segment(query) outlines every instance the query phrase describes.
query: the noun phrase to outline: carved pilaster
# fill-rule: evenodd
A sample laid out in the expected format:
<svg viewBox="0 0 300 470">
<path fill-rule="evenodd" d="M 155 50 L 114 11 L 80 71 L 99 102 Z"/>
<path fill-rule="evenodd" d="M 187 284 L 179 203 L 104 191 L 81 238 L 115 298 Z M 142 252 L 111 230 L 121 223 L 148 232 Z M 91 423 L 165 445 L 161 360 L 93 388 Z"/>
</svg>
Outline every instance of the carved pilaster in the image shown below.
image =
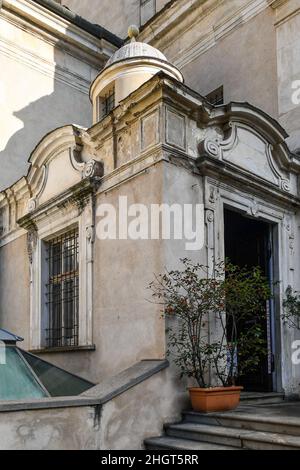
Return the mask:
<svg viewBox="0 0 300 470">
<path fill-rule="evenodd" d="M 251 204 L 250 205 L 250 212 L 253 217 L 258 217 L 260 211 L 260 207 L 256 201 L 257 200 L 253 200 Z"/>
<path fill-rule="evenodd" d="M 206 235 L 207 258 L 207 265 L 210 273 L 212 273 L 214 268 L 215 256 L 215 215 L 214 211 L 210 209 L 206 209 L 205 212 Z"/>
<path fill-rule="evenodd" d="M 36 230 L 33 226 L 27 233 L 27 251 L 29 259 L 30 265 L 32 265 L 34 252 L 36 248 L 38 237 L 38 235 Z"/>
<path fill-rule="evenodd" d="M 287 282 L 286 286 L 294 284 L 295 258 L 295 235 L 292 218 L 290 215 L 285 215 L 283 222 L 283 244 L 285 253 L 284 266 L 286 267 L 287 277 Z"/>
<path fill-rule="evenodd" d="M 27 206 L 28 212 L 33 212 L 37 207 L 37 202 L 36 198 L 33 198 L 29 200 Z"/>
<path fill-rule="evenodd" d="M 89 244 L 90 242 L 90 244 L 94 243 L 95 239 L 95 229 L 94 225 L 88 225 L 90 226 L 86 226 L 86 238 Z"/>
<path fill-rule="evenodd" d="M 291 190 L 290 181 L 286 179 L 281 179 L 281 189 L 286 192 L 290 192 Z"/>
</svg>

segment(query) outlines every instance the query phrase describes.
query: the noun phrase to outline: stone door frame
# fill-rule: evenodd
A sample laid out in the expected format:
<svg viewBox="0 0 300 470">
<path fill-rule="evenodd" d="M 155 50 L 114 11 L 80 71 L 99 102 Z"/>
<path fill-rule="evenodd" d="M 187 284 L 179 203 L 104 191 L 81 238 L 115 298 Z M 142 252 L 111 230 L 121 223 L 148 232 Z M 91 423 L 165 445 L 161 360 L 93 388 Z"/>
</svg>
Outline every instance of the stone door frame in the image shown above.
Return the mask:
<svg viewBox="0 0 300 470">
<path fill-rule="evenodd" d="M 205 196 L 205 213 L 206 235 L 207 264 L 212 271 L 214 260 L 224 260 L 225 255 L 224 236 L 224 208 L 235 210 L 252 218 L 266 222 L 272 226 L 273 235 L 274 279 L 280 281 L 279 286 L 275 288 L 275 302 L 274 315 L 275 343 L 274 360 L 276 365 L 273 377 L 273 390 L 279 392 L 283 389 L 282 369 L 284 365 L 284 357 L 282 357 L 282 328 L 280 314 L 283 294 L 288 285 L 293 285 L 295 215 L 292 210 L 282 206 L 261 195 L 255 195 L 251 188 L 240 187 L 229 182 L 223 182 L 209 176 L 204 176 Z"/>
</svg>

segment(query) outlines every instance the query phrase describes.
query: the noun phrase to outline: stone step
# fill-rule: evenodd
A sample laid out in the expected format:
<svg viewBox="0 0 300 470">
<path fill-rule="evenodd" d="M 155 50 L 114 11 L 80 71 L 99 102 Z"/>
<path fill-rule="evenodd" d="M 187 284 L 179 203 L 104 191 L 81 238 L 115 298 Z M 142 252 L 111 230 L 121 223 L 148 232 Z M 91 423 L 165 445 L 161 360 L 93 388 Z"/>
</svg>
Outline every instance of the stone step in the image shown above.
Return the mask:
<svg viewBox="0 0 300 470">
<path fill-rule="evenodd" d="M 284 393 L 273 392 L 269 393 L 259 392 L 243 392 L 242 391 L 240 400 L 242 405 L 246 404 L 261 405 L 265 405 L 281 403 L 284 401 Z"/>
<path fill-rule="evenodd" d="M 166 432 L 167 436 L 172 437 L 203 442 L 240 448 L 262 450 L 287 450 L 300 449 L 300 437 L 276 433 L 248 430 L 250 429 L 239 429 L 217 425 L 210 425 L 188 422 L 170 425 L 166 427 Z"/>
<path fill-rule="evenodd" d="M 279 416 L 274 413 L 276 410 L 272 413 L 272 408 L 270 407 L 266 410 L 263 408 L 260 409 L 255 407 L 245 406 L 233 411 L 227 412 L 209 413 L 209 414 L 193 412 L 185 412 L 183 415 L 183 422 L 189 422 L 207 425 L 222 426 L 238 429 L 244 429 L 252 431 L 258 431 L 276 433 L 288 435 L 300 436 L 300 417 L 293 416 L 291 412 L 290 416 Z M 289 407 L 287 404 L 284 408 L 288 411 Z"/>
<path fill-rule="evenodd" d="M 197 451 L 202 450 L 239 450 L 233 447 L 204 442 L 201 442 L 193 440 L 183 439 L 165 436 L 158 437 L 150 438 L 145 440 L 145 445 L 146 449 L 151 450 L 193 450 Z"/>
</svg>

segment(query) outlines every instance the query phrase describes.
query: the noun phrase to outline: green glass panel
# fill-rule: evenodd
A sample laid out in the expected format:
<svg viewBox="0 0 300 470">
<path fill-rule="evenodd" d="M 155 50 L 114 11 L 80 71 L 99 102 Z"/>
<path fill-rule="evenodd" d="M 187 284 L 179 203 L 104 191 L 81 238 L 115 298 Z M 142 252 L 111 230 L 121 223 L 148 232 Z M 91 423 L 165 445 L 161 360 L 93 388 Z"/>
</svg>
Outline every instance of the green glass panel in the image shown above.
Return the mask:
<svg viewBox="0 0 300 470">
<path fill-rule="evenodd" d="M 46 392 L 42 388 L 32 373 L 30 369 L 18 352 L 16 347 L 7 346 L 4 353 L 2 350 L 2 358 L 6 358 L 0 362 L 0 400 L 15 400 L 37 398 L 41 398 L 47 396 Z"/>
<path fill-rule="evenodd" d="M 47 390 L 51 396 L 77 396 L 95 385 L 86 380 L 67 372 L 33 355 L 22 350 L 20 351 L 40 381 Z"/>
</svg>

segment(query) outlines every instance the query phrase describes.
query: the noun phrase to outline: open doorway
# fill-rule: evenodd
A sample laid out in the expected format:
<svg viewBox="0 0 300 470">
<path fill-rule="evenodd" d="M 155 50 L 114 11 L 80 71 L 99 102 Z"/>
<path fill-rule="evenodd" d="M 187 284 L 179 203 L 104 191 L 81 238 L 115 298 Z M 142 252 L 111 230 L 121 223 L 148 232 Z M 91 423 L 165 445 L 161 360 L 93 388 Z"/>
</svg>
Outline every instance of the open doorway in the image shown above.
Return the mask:
<svg viewBox="0 0 300 470">
<path fill-rule="evenodd" d="M 249 267 L 260 266 L 264 274 L 271 282 L 273 279 L 273 242 L 272 238 L 273 226 L 265 222 L 247 217 L 238 212 L 228 209 L 224 209 L 224 231 L 225 257 L 230 259 L 232 263 L 241 267 L 247 266 Z M 275 334 L 274 307 L 272 299 L 266 306 L 266 317 L 263 321 L 262 327 L 266 346 L 266 353 L 259 364 L 254 371 L 250 371 L 240 379 L 240 384 L 243 385 L 246 391 L 258 391 L 273 392 Z M 246 324 L 241 328 L 247 328 Z"/>
</svg>

